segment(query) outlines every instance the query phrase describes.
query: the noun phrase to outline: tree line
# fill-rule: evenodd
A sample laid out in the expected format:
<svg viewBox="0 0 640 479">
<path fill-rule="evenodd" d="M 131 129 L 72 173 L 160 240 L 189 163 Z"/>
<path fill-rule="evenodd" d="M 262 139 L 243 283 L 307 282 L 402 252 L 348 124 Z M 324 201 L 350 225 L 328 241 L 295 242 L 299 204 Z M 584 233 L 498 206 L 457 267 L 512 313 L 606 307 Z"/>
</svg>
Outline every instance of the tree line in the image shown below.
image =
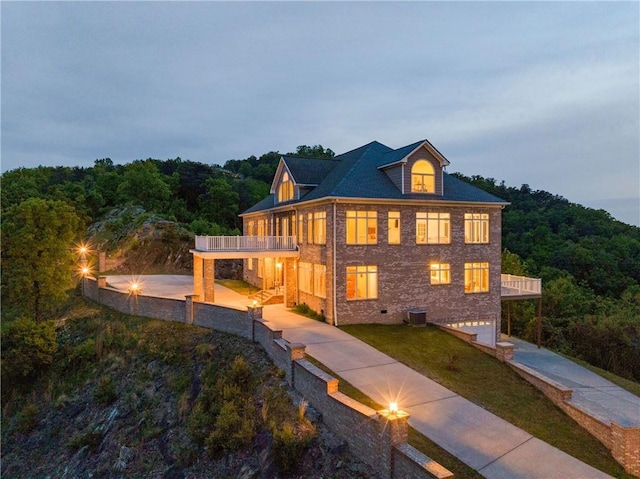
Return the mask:
<svg viewBox="0 0 640 479">
<path fill-rule="evenodd" d="M 168 160 L 148 159 L 117 166 L 110 158 L 97 159 L 91 167 L 52 167 L 20 168 L 2 174 L 2 314 L 3 378 L 9 353 L 29 347 L 43 364 L 50 356 L 37 345 L 49 344 L 52 349 L 49 319 L 61 313 L 69 293 L 77 282 L 75 245 L 87 234 L 87 226 L 101 219 L 114 208 L 135 204 L 166 219 L 175 221 L 196 235 L 240 234 L 242 224 L 237 215 L 267 196 L 281 153 L 273 151 L 259 156 L 230 160 L 222 165 L 205 164 L 177 158 Z M 491 178 L 453 174 L 511 203 L 503 212 L 503 272 L 543 278 L 543 344 L 578 357 L 628 378 L 640 379 L 640 229 L 617 221 L 604 211 L 586 208 L 544 191 L 534 191 L 527 185 L 510 187 Z M 530 340 L 535 340 L 535 306 L 524 302 L 513 305 L 513 334 Z M 319 145 L 303 145 L 287 155 L 332 158 L 334 152 Z M 38 369 L 25 367 L 12 373 L 24 378 Z"/>
</svg>

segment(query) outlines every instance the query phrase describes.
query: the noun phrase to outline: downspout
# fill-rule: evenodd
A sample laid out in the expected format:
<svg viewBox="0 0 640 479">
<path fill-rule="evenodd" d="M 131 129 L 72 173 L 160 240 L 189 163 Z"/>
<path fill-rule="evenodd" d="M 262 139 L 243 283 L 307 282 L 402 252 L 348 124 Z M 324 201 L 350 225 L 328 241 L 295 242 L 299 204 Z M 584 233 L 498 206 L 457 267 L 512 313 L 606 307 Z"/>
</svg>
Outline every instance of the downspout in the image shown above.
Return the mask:
<svg viewBox="0 0 640 479">
<path fill-rule="evenodd" d="M 404 196 L 405 190 L 405 163 L 402 163 L 401 168 L 401 192 Z"/>
<path fill-rule="evenodd" d="M 336 257 L 337 253 L 336 246 L 337 242 L 336 241 L 337 234 L 336 233 L 337 227 L 336 218 L 337 220 L 336 205 L 337 200 L 334 199 L 333 204 L 333 269 L 333 289 L 332 293 L 333 301 L 333 310 L 334 326 L 338 327 L 336 292 L 337 279 L 336 262 L 337 264 Z"/>
</svg>

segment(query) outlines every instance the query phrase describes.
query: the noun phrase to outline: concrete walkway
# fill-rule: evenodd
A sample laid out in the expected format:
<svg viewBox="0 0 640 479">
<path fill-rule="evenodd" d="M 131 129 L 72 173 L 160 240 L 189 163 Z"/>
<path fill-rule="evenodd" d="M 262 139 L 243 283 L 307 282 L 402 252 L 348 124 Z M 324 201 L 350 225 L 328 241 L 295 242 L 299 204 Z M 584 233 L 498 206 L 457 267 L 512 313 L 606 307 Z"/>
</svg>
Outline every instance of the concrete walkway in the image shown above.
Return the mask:
<svg viewBox="0 0 640 479">
<path fill-rule="evenodd" d="M 384 405 L 393 400 L 410 415 L 409 424 L 452 454 L 488 478 L 590 479 L 610 477 L 503 420 L 357 339 L 335 327 L 294 314 L 280 305 L 266 306 L 263 311 L 264 318 L 272 328 L 282 330 L 285 340 L 305 344 L 307 353 L 327 366 L 377 402 Z M 162 278 L 146 276 L 144 280 L 143 294 L 158 295 L 153 285 L 157 283 L 161 291 L 170 282 L 171 298 L 191 294 L 192 288 L 185 282 L 179 283 L 173 275 Z M 247 298 L 216 284 L 215 291 L 216 303 L 236 307 L 248 304 Z M 108 283 L 115 287 L 118 281 L 109 276 Z M 487 378 L 487 387 L 491 387 L 491 378 Z M 183 290 L 179 291 L 179 284 L 183 285 Z"/>
<path fill-rule="evenodd" d="M 503 340 L 514 343 L 514 361 L 520 363 L 573 390 L 572 398 L 569 402 L 582 410 L 608 424 L 614 422 L 623 427 L 640 427 L 640 397 L 633 394 L 574 362 L 544 348 L 539 349 L 533 344 L 511 337 L 504 336 Z"/>
</svg>

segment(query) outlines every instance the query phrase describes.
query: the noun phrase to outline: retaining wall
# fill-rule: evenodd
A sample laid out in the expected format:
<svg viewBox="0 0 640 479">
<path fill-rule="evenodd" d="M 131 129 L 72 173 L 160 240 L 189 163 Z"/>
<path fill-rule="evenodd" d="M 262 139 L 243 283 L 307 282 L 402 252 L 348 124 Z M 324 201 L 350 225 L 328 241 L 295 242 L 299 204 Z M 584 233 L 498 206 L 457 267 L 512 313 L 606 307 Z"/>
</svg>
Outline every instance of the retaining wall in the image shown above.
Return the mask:
<svg viewBox="0 0 640 479">
<path fill-rule="evenodd" d="M 83 295 L 87 298 L 124 313 L 197 325 L 244 337 L 261 344 L 276 366 L 284 370 L 288 383 L 304 397 L 322 416 L 322 420 L 330 430 L 346 441 L 352 454 L 372 468 L 384 479 L 452 478 L 453 474 L 445 468 L 408 444 L 408 414 L 401 412 L 376 411 L 338 392 L 338 380 L 327 374 L 305 359 L 305 345 L 290 343 L 282 338 L 282 331 L 272 329 L 262 318 L 262 307 L 250 308 L 246 311 L 200 302 L 198 295 L 191 295 L 182 300 L 161 298 L 139 294 L 135 296 L 107 287 L 104 279 L 85 278 L 83 286 Z"/>
<path fill-rule="evenodd" d="M 441 329 L 457 337 L 501 361 L 506 363 L 519 375 L 542 392 L 556 405 L 609 449 L 615 460 L 622 465 L 627 473 L 640 476 L 640 428 L 625 428 L 613 422 L 589 414 L 571 403 L 573 391 L 550 378 L 520 363 L 513 361 L 513 344 L 506 342 L 497 342 L 495 348 L 476 342 L 477 334 L 468 332 L 442 325 L 436 325 Z"/>
</svg>

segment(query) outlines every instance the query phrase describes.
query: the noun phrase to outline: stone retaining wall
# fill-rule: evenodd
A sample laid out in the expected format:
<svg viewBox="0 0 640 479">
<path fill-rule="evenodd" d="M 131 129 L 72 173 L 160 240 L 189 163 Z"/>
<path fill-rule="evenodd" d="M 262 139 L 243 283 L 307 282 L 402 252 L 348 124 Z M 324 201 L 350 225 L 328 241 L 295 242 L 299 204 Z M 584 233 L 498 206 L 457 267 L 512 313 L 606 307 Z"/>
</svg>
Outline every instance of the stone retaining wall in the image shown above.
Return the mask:
<svg viewBox="0 0 640 479">
<path fill-rule="evenodd" d="M 571 404 L 573 391 L 550 378 L 520 363 L 513 361 L 513 344 L 506 342 L 497 342 L 495 349 L 476 341 L 477 335 L 454 328 L 438 324 L 439 328 L 506 363 L 519 375 L 542 392 L 556 405 L 609 449 L 615 460 L 622 465 L 627 473 L 640 476 L 640 428 L 625 428 L 615 423 L 591 415 Z"/>
<path fill-rule="evenodd" d="M 106 287 L 105 279 L 85 278 L 82 293 L 87 298 L 124 313 L 197 325 L 244 337 L 261 344 L 276 366 L 284 370 L 288 383 L 304 397 L 322 416 L 322 421 L 337 435 L 346 441 L 352 454 L 371 467 L 384 479 L 410 479 L 435 478 L 442 479 L 454 477 L 451 472 L 408 444 L 407 414 L 402 412 L 376 411 L 338 392 L 338 380 L 327 374 L 305 359 L 305 346 L 301 344 L 292 344 L 282 338 L 282 331 L 274 330 L 262 318 L 262 307 L 250 308 L 246 311 L 200 302 L 197 295 L 191 295 L 182 300 L 153 297 L 140 294 L 134 296 L 127 293 Z"/>
</svg>

